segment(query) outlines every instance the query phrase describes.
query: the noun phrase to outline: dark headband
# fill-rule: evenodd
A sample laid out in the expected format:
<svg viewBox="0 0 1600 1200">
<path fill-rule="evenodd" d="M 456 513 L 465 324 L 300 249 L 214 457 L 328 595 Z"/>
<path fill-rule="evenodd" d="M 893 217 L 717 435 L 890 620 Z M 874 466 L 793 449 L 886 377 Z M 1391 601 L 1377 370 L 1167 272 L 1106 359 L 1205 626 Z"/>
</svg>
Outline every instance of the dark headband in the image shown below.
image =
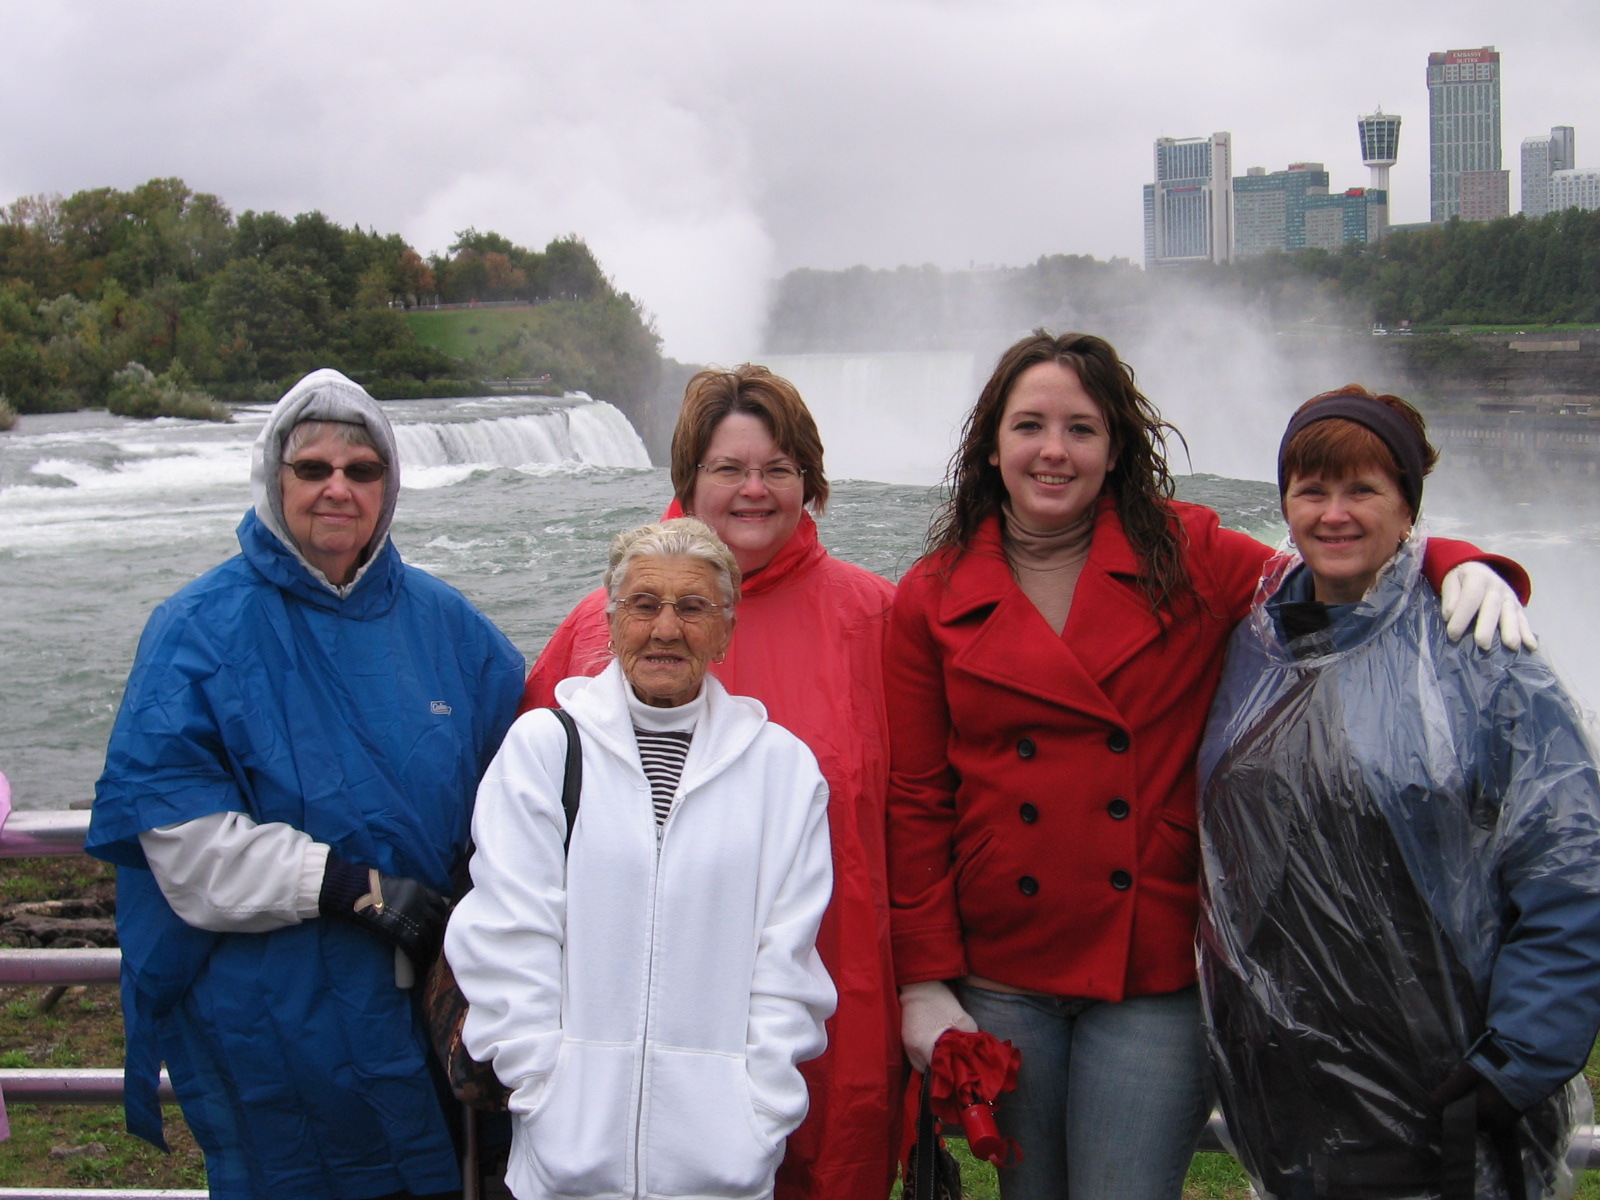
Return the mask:
<svg viewBox="0 0 1600 1200">
<path fill-rule="evenodd" d="M 1376 399 L 1354 395 L 1339 395 L 1317 402 L 1292 418 L 1283 436 L 1278 453 L 1278 469 L 1280 498 L 1286 494 L 1288 483 L 1284 473 L 1285 456 L 1292 439 L 1309 425 L 1322 420 L 1343 419 L 1359 424 L 1374 433 L 1390 451 L 1399 468 L 1399 484 L 1413 515 L 1419 513 L 1426 462 L 1426 444 L 1410 422 L 1399 412 Z"/>
</svg>

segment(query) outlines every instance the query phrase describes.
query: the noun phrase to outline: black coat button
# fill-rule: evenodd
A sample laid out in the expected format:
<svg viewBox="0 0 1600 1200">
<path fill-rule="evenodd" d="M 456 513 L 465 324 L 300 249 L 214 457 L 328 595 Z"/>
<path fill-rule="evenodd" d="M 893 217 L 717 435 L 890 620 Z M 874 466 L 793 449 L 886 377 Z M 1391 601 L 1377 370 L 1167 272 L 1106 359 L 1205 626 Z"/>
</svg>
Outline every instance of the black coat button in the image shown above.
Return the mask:
<svg viewBox="0 0 1600 1200">
<path fill-rule="evenodd" d="M 1119 729 L 1112 732 L 1107 739 L 1107 746 L 1113 753 L 1123 753 L 1129 748 L 1130 742 L 1129 735 L 1124 731 Z"/>
<path fill-rule="evenodd" d="M 1038 810 L 1033 804 L 1024 802 L 1019 809 L 1019 814 L 1022 820 L 1027 823 L 1033 823 L 1037 821 L 1038 817 Z"/>
<path fill-rule="evenodd" d="M 1109 802 L 1107 809 L 1108 815 L 1115 820 L 1124 820 L 1129 814 L 1131 810 L 1129 803 L 1123 798 L 1118 797 Z"/>
<path fill-rule="evenodd" d="M 1029 897 L 1033 896 L 1038 892 L 1039 886 L 1037 880 L 1030 876 L 1025 875 L 1020 878 L 1018 882 L 1019 889 L 1022 894 Z"/>
<path fill-rule="evenodd" d="M 1023 759 L 1031 759 L 1036 753 L 1036 746 L 1033 740 L 1027 737 L 1023 737 L 1017 744 L 1017 754 Z"/>
<path fill-rule="evenodd" d="M 1127 891 L 1133 883 L 1131 874 L 1124 870 L 1118 870 L 1113 872 L 1110 878 L 1111 885 L 1118 891 Z"/>
</svg>

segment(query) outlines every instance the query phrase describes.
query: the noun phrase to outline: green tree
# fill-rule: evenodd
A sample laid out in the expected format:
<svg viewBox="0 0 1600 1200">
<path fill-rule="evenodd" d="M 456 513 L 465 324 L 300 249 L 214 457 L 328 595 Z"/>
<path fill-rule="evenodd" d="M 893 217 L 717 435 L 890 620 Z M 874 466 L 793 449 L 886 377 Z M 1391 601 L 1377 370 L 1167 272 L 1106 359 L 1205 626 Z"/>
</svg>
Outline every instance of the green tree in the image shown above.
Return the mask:
<svg viewBox="0 0 1600 1200">
<path fill-rule="evenodd" d="M 0 282 L 0 382 L 8 400 L 17 411 L 23 413 L 50 411 L 63 405 L 61 394 L 52 386 L 53 382 L 42 356 L 42 327 L 34 311 L 29 287 L 17 279 Z"/>
<path fill-rule="evenodd" d="M 223 380 L 236 384 L 256 381 L 285 382 L 318 364 L 328 340 L 331 306 L 327 286 L 319 276 L 299 265 L 278 266 L 251 259 L 231 261 L 212 281 L 208 303 L 208 317 L 218 339 L 217 354 Z"/>
<path fill-rule="evenodd" d="M 610 285 L 586 244 L 576 233 L 551 241 L 545 249 L 541 269 L 537 275 L 539 294 L 554 299 L 580 301 L 596 299 L 612 291 Z"/>
<path fill-rule="evenodd" d="M 60 196 L 40 196 L 19 198 L 0 212 L 0 278 L 20 280 L 30 286 L 36 294 L 52 296 L 71 289 L 76 277 L 73 265 L 62 238 Z"/>
</svg>

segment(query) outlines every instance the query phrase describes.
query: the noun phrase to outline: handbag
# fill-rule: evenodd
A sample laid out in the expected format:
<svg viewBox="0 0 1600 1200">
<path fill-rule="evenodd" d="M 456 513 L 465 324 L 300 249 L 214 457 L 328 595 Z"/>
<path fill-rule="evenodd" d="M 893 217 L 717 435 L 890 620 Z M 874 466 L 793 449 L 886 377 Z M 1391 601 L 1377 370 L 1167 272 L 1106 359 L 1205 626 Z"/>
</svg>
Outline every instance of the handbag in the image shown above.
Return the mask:
<svg viewBox="0 0 1600 1200">
<path fill-rule="evenodd" d="M 449 1086 L 458 1100 L 472 1108 L 490 1111 L 506 1111 L 511 1093 L 495 1074 L 492 1065 L 473 1059 L 462 1044 L 462 1028 L 469 1006 L 459 987 L 445 955 L 441 951 L 427 975 L 422 998 L 424 1014 L 432 1047 L 444 1070 Z M 575 722 L 563 708 L 550 709 L 566 729 L 567 741 L 562 801 L 567 823 L 563 852 L 569 848 L 580 801 L 582 781 L 581 741 Z"/>
<path fill-rule="evenodd" d="M 923 1074 L 915 1140 L 907 1160 L 902 1189 L 903 1200 L 963 1200 L 960 1165 L 938 1135 L 938 1125 L 931 1108 L 931 1071 Z"/>
</svg>

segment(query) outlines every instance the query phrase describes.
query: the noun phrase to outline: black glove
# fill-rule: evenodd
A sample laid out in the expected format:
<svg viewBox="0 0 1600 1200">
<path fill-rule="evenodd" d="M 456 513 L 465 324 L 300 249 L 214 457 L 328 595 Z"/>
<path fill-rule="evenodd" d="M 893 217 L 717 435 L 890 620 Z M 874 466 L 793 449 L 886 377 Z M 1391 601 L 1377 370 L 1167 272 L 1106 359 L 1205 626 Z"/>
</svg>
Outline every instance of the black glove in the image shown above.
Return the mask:
<svg viewBox="0 0 1600 1200">
<path fill-rule="evenodd" d="M 440 950 L 450 905 L 444 897 L 417 880 L 384 874 L 375 869 L 357 866 L 329 854 L 319 898 L 319 911 L 324 915 L 350 920 L 404 951 L 416 966 L 427 967 Z"/>
</svg>

